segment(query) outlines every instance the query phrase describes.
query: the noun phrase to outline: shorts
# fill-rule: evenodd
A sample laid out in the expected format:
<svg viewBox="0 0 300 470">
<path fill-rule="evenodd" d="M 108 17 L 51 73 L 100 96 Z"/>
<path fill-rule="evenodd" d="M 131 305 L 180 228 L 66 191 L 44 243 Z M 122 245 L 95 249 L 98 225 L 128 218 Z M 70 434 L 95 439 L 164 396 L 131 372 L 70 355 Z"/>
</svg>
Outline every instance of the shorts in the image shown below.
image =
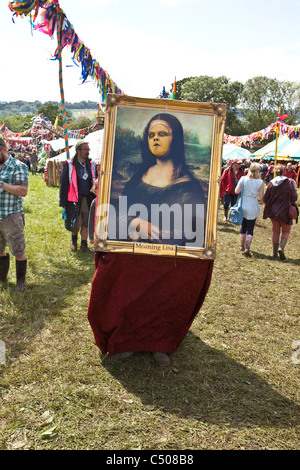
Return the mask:
<svg viewBox="0 0 300 470">
<path fill-rule="evenodd" d="M 87 196 L 81 196 L 81 203 L 80 212 L 75 225 L 75 229 L 82 228 L 80 227 L 84 226 L 88 227 L 89 213 L 89 197 Z"/>
<path fill-rule="evenodd" d="M 13 213 L 4 219 L 0 219 L 0 251 L 4 251 L 7 244 L 13 256 L 18 256 L 25 253 L 25 239 L 24 235 L 25 219 L 23 212 L 16 212 L 18 213 Z"/>
</svg>

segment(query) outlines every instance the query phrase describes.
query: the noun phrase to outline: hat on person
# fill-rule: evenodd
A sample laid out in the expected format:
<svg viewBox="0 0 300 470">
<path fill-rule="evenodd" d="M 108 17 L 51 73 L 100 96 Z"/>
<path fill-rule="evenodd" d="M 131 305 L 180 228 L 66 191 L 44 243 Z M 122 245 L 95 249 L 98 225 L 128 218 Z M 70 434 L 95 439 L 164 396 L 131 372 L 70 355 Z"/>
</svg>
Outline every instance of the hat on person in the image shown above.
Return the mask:
<svg viewBox="0 0 300 470">
<path fill-rule="evenodd" d="M 235 161 L 234 159 L 232 163 L 242 164 L 243 163 L 242 160 L 238 159 L 235 159 Z"/>
<path fill-rule="evenodd" d="M 84 144 L 86 144 L 86 142 L 82 139 L 83 140 L 79 140 L 76 144 L 75 147 L 75 151 L 77 151 L 80 146 Z"/>
</svg>

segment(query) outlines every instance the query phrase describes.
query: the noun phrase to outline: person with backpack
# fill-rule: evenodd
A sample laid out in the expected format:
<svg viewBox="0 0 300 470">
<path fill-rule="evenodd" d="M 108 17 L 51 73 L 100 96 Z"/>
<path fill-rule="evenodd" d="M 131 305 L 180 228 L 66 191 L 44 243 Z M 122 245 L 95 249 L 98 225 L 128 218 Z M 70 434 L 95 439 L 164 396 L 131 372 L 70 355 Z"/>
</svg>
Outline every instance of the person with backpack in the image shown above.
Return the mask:
<svg viewBox="0 0 300 470">
<path fill-rule="evenodd" d="M 230 207 L 234 206 L 237 202 L 238 194 L 235 193 L 235 189 L 241 177 L 244 176 L 244 171 L 241 169 L 242 161 L 243 160 L 235 159 L 232 163 L 223 173 L 221 178 L 220 193 L 220 198 L 224 198 L 224 221 L 228 220 L 229 211 Z"/>
<path fill-rule="evenodd" d="M 88 224 L 90 208 L 92 201 L 95 197 L 91 190 L 97 177 L 97 172 L 95 163 L 89 159 L 89 143 L 84 141 L 80 141 L 75 145 L 76 152 L 73 160 L 67 160 L 63 168 L 60 181 L 60 199 L 59 204 L 63 209 L 63 218 L 66 218 L 65 223 L 66 229 L 72 232 L 72 236 L 70 246 L 71 251 L 77 251 L 78 234 L 80 231 L 81 237 L 81 245 L 80 247 L 83 252 L 91 252 L 87 244 L 88 234 Z"/>
<path fill-rule="evenodd" d="M 285 170 L 283 164 L 277 164 L 274 169 L 275 178 L 272 179 L 268 186 L 264 196 L 264 206 L 263 219 L 270 218 L 272 223 L 273 258 L 278 260 L 278 254 L 280 259 L 284 261 L 286 258 L 284 250 L 290 234 L 292 224 L 292 220 L 289 215 L 289 209 L 290 203 L 295 202 L 298 198 L 295 181 L 283 175 Z"/>
</svg>

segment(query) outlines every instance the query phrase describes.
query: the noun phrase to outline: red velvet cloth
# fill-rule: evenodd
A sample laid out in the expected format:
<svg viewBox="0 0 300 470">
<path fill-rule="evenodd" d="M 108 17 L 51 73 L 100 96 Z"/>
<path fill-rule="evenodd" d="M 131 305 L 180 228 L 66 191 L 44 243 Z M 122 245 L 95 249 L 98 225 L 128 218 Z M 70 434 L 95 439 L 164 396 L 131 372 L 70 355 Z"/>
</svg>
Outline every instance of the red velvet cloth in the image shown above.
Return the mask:
<svg viewBox="0 0 300 470">
<path fill-rule="evenodd" d="M 95 341 L 102 353 L 114 354 L 118 352 L 137 351 L 163 352 L 170 353 L 176 351 L 187 333 L 205 298 L 210 284 L 213 266 L 213 261 L 194 259 L 160 257 L 156 256 L 107 253 L 99 253 L 95 254 L 96 270 L 92 285 L 88 309 L 88 319 L 94 334 Z"/>
</svg>

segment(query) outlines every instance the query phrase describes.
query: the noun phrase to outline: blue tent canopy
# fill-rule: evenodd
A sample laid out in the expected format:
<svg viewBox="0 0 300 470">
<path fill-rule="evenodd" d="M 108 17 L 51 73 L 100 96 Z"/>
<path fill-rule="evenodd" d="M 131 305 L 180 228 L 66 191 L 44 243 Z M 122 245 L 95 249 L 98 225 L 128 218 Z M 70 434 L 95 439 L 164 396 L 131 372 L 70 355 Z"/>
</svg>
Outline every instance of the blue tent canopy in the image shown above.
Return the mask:
<svg viewBox="0 0 300 470">
<path fill-rule="evenodd" d="M 223 146 L 223 161 L 230 159 L 231 160 L 238 159 L 243 160 L 247 159 L 251 157 L 251 152 L 248 150 L 240 147 L 233 144 L 226 144 L 224 145 Z"/>
</svg>

